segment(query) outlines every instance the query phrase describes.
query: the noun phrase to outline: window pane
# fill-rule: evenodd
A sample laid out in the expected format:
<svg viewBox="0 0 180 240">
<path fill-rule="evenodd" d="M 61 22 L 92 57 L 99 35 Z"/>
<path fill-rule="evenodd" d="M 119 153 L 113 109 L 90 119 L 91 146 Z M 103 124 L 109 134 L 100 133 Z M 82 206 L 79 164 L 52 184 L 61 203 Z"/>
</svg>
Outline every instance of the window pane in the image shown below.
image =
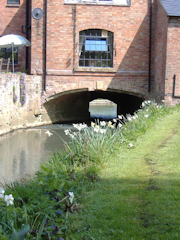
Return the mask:
<svg viewBox="0 0 180 240">
<path fill-rule="evenodd" d="M 85 66 L 89 66 L 89 60 L 85 60 Z"/>
<path fill-rule="evenodd" d="M 84 32 L 86 36 L 90 36 L 90 30 L 85 30 Z"/>
<path fill-rule="evenodd" d="M 95 52 L 91 52 L 91 58 L 94 59 L 95 59 Z"/>
<path fill-rule="evenodd" d="M 102 60 L 102 67 L 106 67 L 106 60 Z"/>
<path fill-rule="evenodd" d="M 95 36 L 96 34 L 96 30 L 91 30 L 91 36 Z"/>
<path fill-rule="evenodd" d="M 102 59 L 106 59 L 107 58 L 107 54 L 103 52 L 102 55 Z"/>
<path fill-rule="evenodd" d="M 79 66 L 84 66 L 84 61 L 83 60 L 79 60 Z"/>
<path fill-rule="evenodd" d="M 101 52 L 97 52 L 97 59 L 101 59 Z"/>
<path fill-rule="evenodd" d="M 91 54 L 89 52 L 85 52 L 85 58 L 89 58 L 89 54 Z"/>
<path fill-rule="evenodd" d="M 108 67 L 112 67 L 113 66 L 112 61 L 108 61 Z"/>
<path fill-rule="evenodd" d="M 7 4 L 20 4 L 20 0 L 7 0 Z"/>
<path fill-rule="evenodd" d="M 101 67 L 101 61 L 96 61 L 96 65 L 97 67 Z"/>
<path fill-rule="evenodd" d="M 102 32 L 102 30 L 97 30 L 97 36 L 101 36 Z"/>
<path fill-rule="evenodd" d="M 108 53 L 108 59 L 112 59 L 112 53 Z"/>
<path fill-rule="evenodd" d="M 91 66 L 95 66 L 95 60 L 91 60 Z"/>
</svg>

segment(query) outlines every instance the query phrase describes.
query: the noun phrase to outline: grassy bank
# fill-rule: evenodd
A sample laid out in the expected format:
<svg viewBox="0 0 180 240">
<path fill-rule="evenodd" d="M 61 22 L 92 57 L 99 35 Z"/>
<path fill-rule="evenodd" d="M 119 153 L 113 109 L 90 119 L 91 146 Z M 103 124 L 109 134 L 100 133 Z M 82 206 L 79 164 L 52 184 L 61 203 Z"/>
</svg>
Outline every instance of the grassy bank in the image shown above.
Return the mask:
<svg viewBox="0 0 180 240">
<path fill-rule="evenodd" d="M 100 181 L 95 184 L 94 188 L 83 196 L 82 204 L 78 212 L 69 218 L 69 235 L 71 239 L 138 239 L 180 239 L 180 213 L 178 210 L 180 206 L 180 135 L 180 113 L 179 111 L 158 121 L 143 135 L 138 138 L 131 149 L 125 147 L 121 148 L 117 155 L 111 158 L 100 173 Z"/>
<path fill-rule="evenodd" d="M 63 151 L 55 153 L 51 156 L 49 162 L 43 165 L 41 171 L 36 173 L 33 179 L 27 178 L 0 189 L 0 239 L 102 239 L 178 239 L 179 229 L 178 211 L 174 211 L 180 206 L 179 197 L 178 160 L 180 153 L 178 141 L 180 129 L 179 123 L 180 115 L 179 107 L 169 109 L 152 101 L 146 101 L 138 111 L 132 116 L 119 116 L 111 122 L 97 122 L 88 127 L 84 124 L 74 125 L 79 132 L 73 132 L 67 129 L 65 133 L 72 139 L 69 144 L 64 143 L 65 147 Z M 46 132 L 51 137 L 57 132 Z"/>
</svg>

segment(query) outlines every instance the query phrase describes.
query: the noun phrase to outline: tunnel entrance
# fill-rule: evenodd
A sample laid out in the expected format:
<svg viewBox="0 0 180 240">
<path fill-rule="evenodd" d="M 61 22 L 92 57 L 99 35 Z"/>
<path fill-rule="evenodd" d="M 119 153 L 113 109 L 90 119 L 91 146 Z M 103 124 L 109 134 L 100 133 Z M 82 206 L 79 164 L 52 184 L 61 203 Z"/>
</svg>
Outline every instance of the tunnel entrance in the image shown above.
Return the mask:
<svg viewBox="0 0 180 240">
<path fill-rule="evenodd" d="M 112 102 L 115 106 L 114 108 L 116 109 L 113 116 L 109 117 L 112 119 L 115 118 L 119 115 L 123 114 L 125 117 L 127 113 L 128 114 L 132 114 L 139 109 L 142 102 L 144 99 L 127 93 L 123 93 L 118 91 L 116 93 L 114 90 L 102 91 L 103 90 L 88 91 L 88 89 L 79 89 L 77 90 L 69 91 L 57 94 L 50 96 L 48 101 L 43 104 L 46 110 L 44 115 L 42 116 L 49 120 L 53 123 L 61 122 L 59 123 L 76 121 L 77 122 L 88 121 L 91 119 L 90 112 L 91 107 L 90 106 L 92 101 L 96 99 L 105 99 Z M 98 118 L 98 116 L 95 117 Z"/>
</svg>

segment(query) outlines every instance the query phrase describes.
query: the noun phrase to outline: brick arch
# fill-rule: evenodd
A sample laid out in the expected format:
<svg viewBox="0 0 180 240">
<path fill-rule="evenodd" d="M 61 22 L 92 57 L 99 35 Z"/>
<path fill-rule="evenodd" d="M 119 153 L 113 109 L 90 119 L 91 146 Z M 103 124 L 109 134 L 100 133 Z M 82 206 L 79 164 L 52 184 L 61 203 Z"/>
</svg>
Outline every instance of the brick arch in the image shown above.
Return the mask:
<svg viewBox="0 0 180 240">
<path fill-rule="evenodd" d="M 114 33 L 116 29 L 114 26 L 114 25 L 109 24 L 105 24 L 101 23 L 102 24 L 96 23 L 92 24 L 85 24 L 87 25 L 82 24 L 78 24 L 78 26 L 76 26 L 77 31 L 79 32 L 84 30 L 93 29 L 101 29 L 109 31 Z M 78 37 L 79 37 L 79 36 L 77 33 Z"/>
<path fill-rule="evenodd" d="M 53 99 L 58 98 L 64 95 L 75 93 L 86 92 L 101 91 L 105 94 L 104 95 L 109 92 L 117 94 L 119 93 L 122 94 L 130 95 L 136 97 L 138 97 L 144 99 L 148 97 L 146 92 L 143 92 L 137 88 L 133 88 L 133 89 L 126 87 L 128 88 L 126 88 L 122 86 L 118 86 L 113 84 L 111 86 L 107 86 L 110 85 L 105 81 L 101 81 L 101 86 L 99 89 L 97 85 L 100 83 L 93 81 L 86 81 L 88 82 L 83 82 L 83 87 L 80 86 L 78 82 L 76 83 L 63 84 L 58 87 L 52 88 L 48 92 L 48 89 L 44 94 L 41 99 L 41 103 L 44 104 L 44 103 Z"/>
</svg>

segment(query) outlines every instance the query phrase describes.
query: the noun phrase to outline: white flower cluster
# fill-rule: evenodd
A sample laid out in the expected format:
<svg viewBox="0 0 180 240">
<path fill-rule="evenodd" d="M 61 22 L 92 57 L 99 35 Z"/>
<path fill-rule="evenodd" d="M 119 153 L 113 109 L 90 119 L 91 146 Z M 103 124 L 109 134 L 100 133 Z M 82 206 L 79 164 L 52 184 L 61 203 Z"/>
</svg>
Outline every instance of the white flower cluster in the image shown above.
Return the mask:
<svg viewBox="0 0 180 240">
<path fill-rule="evenodd" d="M 151 104 L 151 101 L 149 100 L 145 100 L 147 101 L 142 102 L 142 107 L 146 107 L 144 106 Z"/>
<path fill-rule="evenodd" d="M 135 116 L 129 116 L 128 115 L 127 120 L 130 121 L 134 120 L 138 118 L 138 115 L 136 114 L 133 115 Z"/>
<path fill-rule="evenodd" d="M 84 124 L 80 123 L 81 124 L 73 124 L 74 127 L 80 131 L 88 126 L 86 125 L 88 124 Z"/>
<path fill-rule="evenodd" d="M 64 131 L 65 133 L 65 135 L 67 135 L 71 137 L 72 139 L 75 138 L 76 133 L 71 131 L 71 130 L 68 129 Z"/>
<path fill-rule="evenodd" d="M 0 198 L 4 199 L 5 203 L 6 201 L 7 206 L 15 204 L 13 203 L 14 199 L 12 195 L 13 194 L 8 195 L 4 195 L 5 192 L 3 188 L 1 186 L 0 189 Z"/>
</svg>

